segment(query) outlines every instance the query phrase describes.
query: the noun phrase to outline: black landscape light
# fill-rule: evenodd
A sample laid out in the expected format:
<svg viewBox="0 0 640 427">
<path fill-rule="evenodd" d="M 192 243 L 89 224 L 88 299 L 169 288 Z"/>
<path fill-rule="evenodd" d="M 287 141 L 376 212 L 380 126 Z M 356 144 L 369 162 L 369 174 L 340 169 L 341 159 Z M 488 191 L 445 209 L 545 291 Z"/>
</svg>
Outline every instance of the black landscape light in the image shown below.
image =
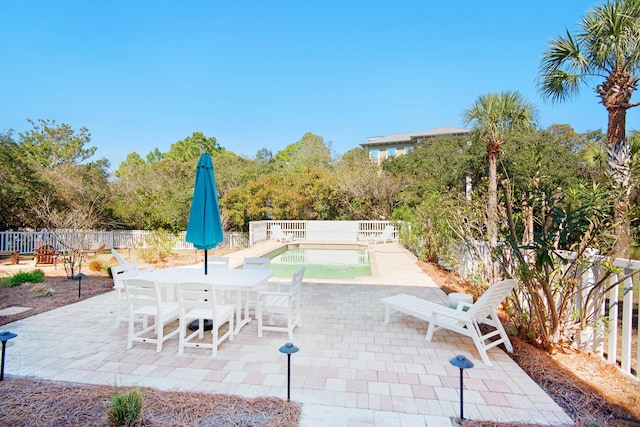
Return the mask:
<svg viewBox="0 0 640 427">
<path fill-rule="evenodd" d="M 465 420 L 463 413 L 463 370 L 473 368 L 474 366 L 473 362 L 468 359 L 463 355 L 458 355 L 448 360 L 452 365 L 459 368 L 460 372 L 460 419 L 461 421 Z"/>
<path fill-rule="evenodd" d="M 1 332 L 0 333 L 0 340 L 2 343 L 2 359 L 0 373 L 0 381 L 3 381 L 4 377 L 5 352 L 6 342 L 11 339 L 17 337 L 17 334 L 7 331 L 3 331 Z"/>
<path fill-rule="evenodd" d="M 81 282 L 83 277 L 85 277 L 87 276 L 83 273 L 79 273 L 75 275 L 74 274 L 73 279 L 78 279 L 78 298 L 82 297 L 81 296 Z"/>
<path fill-rule="evenodd" d="M 291 354 L 298 352 L 299 348 L 289 342 L 279 348 L 280 353 L 287 354 L 288 360 L 288 372 L 287 376 L 288 380 L 287 385 L 287 401 L 290 402 L 290 393 L 291 363 Z"/>
</svg>

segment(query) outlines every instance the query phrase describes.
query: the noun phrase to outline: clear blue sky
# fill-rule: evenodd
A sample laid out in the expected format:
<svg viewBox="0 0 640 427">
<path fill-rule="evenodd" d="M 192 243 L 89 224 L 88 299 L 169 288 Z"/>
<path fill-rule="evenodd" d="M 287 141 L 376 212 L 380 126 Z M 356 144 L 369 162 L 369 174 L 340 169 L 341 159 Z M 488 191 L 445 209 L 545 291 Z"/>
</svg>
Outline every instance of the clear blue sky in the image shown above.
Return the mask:
<svg viewBox="0 0 640 427">
<path fill-rule="evenodd" d="M 580 96 L 558 106 L 541 100 L 535 85 L 539 62 L 550 38 L 576 29 L 581 15 L 598 2 L 545 0 L 530 2 L 498 1 L 352 1 L 344 0 L 248 1 L 194 0 L 190 1 L 2 0 L 0 4 L 0 48 L 3 60 L 0 69 L 0 130 L 24 131 L 30 127 L 25 120 L 43 118 L 89 129 L 99 157 L 108 158 L 114 170 L 133 150 L 144 156 L 156 147 L 166 152 L 171 144 L 199 130 L 233 152 L 251 157 L 263 146 L 275 153 L 310 132 L 324 137 L 339 155 L 357 146 L 369 136 L 430 129 L 440 126 L 462 126 L 462 111 L 482 94 L 514 89 L 539 107 L 541 126 L 569 122 L 578 132 L 606 128 L 607 114 L 590 86 L 583 88 Z M 638 112 L 633 108 L 627 116 L 627 130 L 638 129 Z"/>
</svg>

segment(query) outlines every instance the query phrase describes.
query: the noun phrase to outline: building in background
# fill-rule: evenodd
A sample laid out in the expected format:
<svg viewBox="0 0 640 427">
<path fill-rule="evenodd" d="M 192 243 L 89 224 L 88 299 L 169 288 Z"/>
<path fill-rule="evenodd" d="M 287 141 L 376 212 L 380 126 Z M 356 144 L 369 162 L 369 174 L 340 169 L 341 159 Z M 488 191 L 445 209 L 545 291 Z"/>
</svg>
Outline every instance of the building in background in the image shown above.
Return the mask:
<svg viewBox="0 0 640 427">
<path fill-rule="evenodd" d="M 462 136 L 470 133 L 471 131 L 463 128 L 449 127 L 444 126 L 425 131 L 400 133 L 383 136 L 369 137 L 366 142 L 361 143 L 360 146 L 367 151 L 371 161 L 379 163 L 386 159 L 407 154 L 418 144 L 426 139 L 441 136 Z"/>
</svg>

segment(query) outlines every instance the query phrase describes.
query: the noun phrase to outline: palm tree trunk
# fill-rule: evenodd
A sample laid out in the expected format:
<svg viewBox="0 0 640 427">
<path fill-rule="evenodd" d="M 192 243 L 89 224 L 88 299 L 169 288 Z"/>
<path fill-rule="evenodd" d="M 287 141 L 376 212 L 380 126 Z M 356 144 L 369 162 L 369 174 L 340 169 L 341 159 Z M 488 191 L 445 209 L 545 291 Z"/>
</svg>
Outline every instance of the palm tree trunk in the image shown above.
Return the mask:
<svg viewBox="0 0 640 427">
<path fill-rule="evenodd" d="M 608 128 L 607 137 L 608 141 L 607 150 L 608 171 L 613 187 L 616 192 L 616 201 L 614 205 L 614 220 L 617 225 L 616 230 L 616 239 L 613 249 L 613 255 L 617 257 L 628 258 L 630 252 L 631 232 L 628 212 L 630 200 L 630 148 L 625 134 L 626 118 L 626 108 L 610 108 L 608 112 Z"/>
<path fill-rule="evenodd" d="M 492 246 L 495 246 L 497 239 L 497 207 L 498 203 L 497 194 L 497 158 L 496 154 L 492 152 L 487 152 L 489 167 L 489 179 L 487 215 L 488 218 L 487 223 L 487 230 L 488 238 Z"/>
</svg>

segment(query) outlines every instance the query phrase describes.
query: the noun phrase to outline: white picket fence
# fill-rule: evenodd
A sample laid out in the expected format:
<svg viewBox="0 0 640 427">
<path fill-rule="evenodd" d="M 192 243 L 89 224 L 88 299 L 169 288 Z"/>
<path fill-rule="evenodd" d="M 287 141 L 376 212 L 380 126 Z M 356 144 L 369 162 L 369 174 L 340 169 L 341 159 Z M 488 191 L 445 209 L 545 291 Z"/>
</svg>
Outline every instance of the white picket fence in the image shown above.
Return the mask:
<svg viewBox="0 0 640 427">
<path fill-rule="evenodd" d="M 145 245 L 147 236 L 151 235 L 152 231 L 138 230 L 118 230 L 106 231 L 84 230 L 66 231 L 67 232 L 79 233 L 87 248 L 94 242 L 105 243 L 107 249 L 132 248 L 136 245 Z M 46 231 L 1 231 L 0 236 L 0 251 L 12 251 L 16 250 L 23 254 L 34 254 L 36 243 L 40 241 L 50 244 L 58 249 L 56 241 L 52 232 Z M 248 248 L 248 240 L 245 233 L 224 233 L 224 241 L 217 247 L 222 248 Z M 175 250 L 194 250 L 193 245 L 185 240 L 186 232 L 182 232 L 175 235 L 178 239 L 174 247 Z"/>
<path fill-rule="evenodd" d="M 579 274 L 581 285 L 573 305 L 573 311 L 584 310 L 592 321 L 588 328 L 575 337 L 575 342 L 581 349 L 603 357 L 609 362 L 618 366 L 622 372 L 640 379 L 640 335 L 638 307 L 640 306 L 640 295 L 634 291 L 634 282 L 640 282 L 640 261 L 619 258 L 614 260 L 594 254 L 587 262 L 581 264 Z M 482 269 L 491 263 L 491 253 L 486 242 L 472 241 L 455 248 L 455 265 L 450 266 L 465 278 L 477 277 Z M 604 270 L 601 264 L 605 262 L 610 262 L 622 271 L 609 277 L 610 290 L 598 298 L 592 298 L 585 308 L 586 296 L 602 276 Z M 577 253 L 565 251 L 558 251 L 558 261 L 562 263 L 565 270 L 574 264 Z"/>
<path fill-rule="evenodd" d="M 605 262 L 610 262 L 621 271 L 609 277 L 608 282 L 611 289 L 599 298 L 593 299 L 594 303 L 586 307 L 593 320 L 589 327 L 577 341 L 581 341 L 582 348 L 604 357 L 606 347 L 606 357 L 607 361 L 618 366 L 623 373 L 632 375 L 640 380 L 640 339 L 639 316 L 640 296 L 634 292 L 634 281 L 639 281 L 640 261 L 621 258 L 611 259 L 607 257 L 592 254 L 591 262 L 583 267 L 580 275 L 581 283 L 581 292 L 577 295 L 576 307 L 584 306 L 583 300 L 599 279 L 604 270 L 601 265 Z M 562 252 L 566 267 L 573 262 L 578 254 L 574 252 Z M 623 313 L 620 318 L 620 309 Z M 633 349 L 634 338 L 636 343 Z"/>
</svg>

